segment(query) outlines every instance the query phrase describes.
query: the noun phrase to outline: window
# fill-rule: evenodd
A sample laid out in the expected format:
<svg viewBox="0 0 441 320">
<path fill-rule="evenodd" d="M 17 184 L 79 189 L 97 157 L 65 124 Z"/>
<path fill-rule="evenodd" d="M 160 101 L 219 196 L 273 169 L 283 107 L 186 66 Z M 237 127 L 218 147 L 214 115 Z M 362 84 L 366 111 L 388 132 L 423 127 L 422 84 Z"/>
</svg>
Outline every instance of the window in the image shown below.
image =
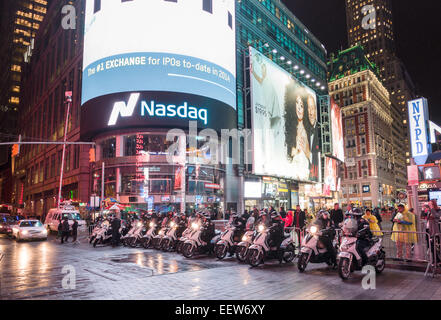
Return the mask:
<svg viewBox="0 0 441 320">
<path fill-rule="evenodd" d="M 203 0 L 203 10 L 210 13 L 213 13 L 213 5 L 212 0 Z"/>
<path fill-rule="evenodd" d="M 111 138 L 101 143 L 102 153 L 102 159 L 110 158 L 114 158 L 115 157 L 116 147 L 116 138 Z"/>
<path fill-rule="evenodd" d="M 101 10 L 101 0 L 94 0 L 94 13 L 95 13 Z"/>
</svg>

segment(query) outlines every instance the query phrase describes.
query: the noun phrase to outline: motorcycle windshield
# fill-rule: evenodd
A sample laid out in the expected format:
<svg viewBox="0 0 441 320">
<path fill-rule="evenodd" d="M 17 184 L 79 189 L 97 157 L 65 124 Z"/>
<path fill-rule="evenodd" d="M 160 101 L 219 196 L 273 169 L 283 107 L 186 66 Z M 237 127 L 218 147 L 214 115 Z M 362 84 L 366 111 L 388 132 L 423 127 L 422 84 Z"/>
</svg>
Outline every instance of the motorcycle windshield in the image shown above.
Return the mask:
<svg viewBox="0 0 441 320">
<path fill-rule="evenodd" d="M 358 229 L 358 225 L 357 221 L 353 218 L 348 218 L 344 221 L 342 229 L 345 235 L 346 234 L 352 234 L 356 233 Z"/>
<path fill-rule="evenodd" d="M 250 219 L 249 217 L 246 223 L 246 228 L 247 230 L 251 230 L 254 229 L 254 225 L 255 221 L 254 217 L 250 217 Z"/>
</svg>

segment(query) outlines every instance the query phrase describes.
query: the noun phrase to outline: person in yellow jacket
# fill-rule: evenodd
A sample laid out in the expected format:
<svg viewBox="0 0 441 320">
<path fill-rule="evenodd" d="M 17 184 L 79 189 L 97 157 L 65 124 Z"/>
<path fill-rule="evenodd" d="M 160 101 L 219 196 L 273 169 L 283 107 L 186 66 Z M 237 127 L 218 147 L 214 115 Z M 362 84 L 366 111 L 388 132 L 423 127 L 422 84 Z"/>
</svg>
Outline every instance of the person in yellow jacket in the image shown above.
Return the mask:
<svg viewBox="0 0 441 320">
<path fill-rule="evenodd" d="M 397 247 L 397 258 L 402 259 L 403 255 L 403 248 L 405 249 L 406 259 L 411 259 L 411 245 L 417 243 L 416 227 L 415 222 L 415 215 L 408 211 L 408 209 L 403 205 L 401 203 L 398 207 L 398 212 L 394 218 L 393 222 L 394 222 L 392 233 L 391 240 L 395 242 Z"/>
<path fill-rule="evenodd" d="M 365 214 L 362 218 L 368 221 L 370 229 L 373 235 L 378 237 L 383 236 L 383 234 L 380 229 L 377 218 L 373 215 L 371 210 L 369 209 L 368 208 L 365 212 Z"/>
</svg>

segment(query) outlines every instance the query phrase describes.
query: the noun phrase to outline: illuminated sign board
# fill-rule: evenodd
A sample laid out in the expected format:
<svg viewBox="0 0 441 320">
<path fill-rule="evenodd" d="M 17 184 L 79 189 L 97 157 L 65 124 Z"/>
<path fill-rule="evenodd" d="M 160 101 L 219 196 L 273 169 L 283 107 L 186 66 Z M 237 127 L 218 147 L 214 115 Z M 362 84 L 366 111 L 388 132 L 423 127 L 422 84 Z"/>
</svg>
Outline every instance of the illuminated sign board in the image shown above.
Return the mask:
<svg viewBox="0 0 441 320">
<path fill-rule="evenodd" d="M 82 136 L 91 136 L 106 130 L 136 127 L 188 127 L 188 120 L 198 120 L 198 126 L 216 129 L 236 128 L 236 50 L 235 27 L 235 0 L 214 1 L 196 0 L 191 1 L 135 0 L 130 1 L 112 0 L 86 0 L 83 62 L 82 93 Z M 86 120 L 104 117 L 106 121 L 99 119 L 97 124 Z M 144 119 L 139 111 L 143 105 Z M 83 129 L 83 118 L 87 123 Z M 137 107 L 139 112 L 133 112 Z"/>
<path fill-rule="evenodd" d="M 333 150 L 332 155 L 336 158 L 343 162 L 345 161 L 344 152 L 344 141 L 343 134 L 342 115 L 341 108 L 337 105 L 331 96 L 331 117 L 332 139 L 332 148 Z"/>
<path fill-rule="evenodd" d="M 244 188 L 244 197 L 247 198 L 261 198 L 262 196 L 262 185 L 261 181 L 245 181 Z"/>
<path fill-rule="evenodd" d="M 263 176 L 267 175 L 277 177 L 293 179 L 298 181 L 319 182 L 319 166 L 320 152 L 318 122 L 319 116 L 316 92 L 296 79 L 290 74 L 255 49 L 250 47 L 250 54 L 251 110 L 251 115 L 253 150 L 253 174 Z"/>
<path fill-rule="evenodd" d="M 422 98 L 408 102 L 409 124 L 412 153 L 412 156 L 415 160 L 416 164 L 420 165 L 425 164 L 426 161 L 431 148 L 428 142 L 428 138 L 427 127 L 429 117 L 428 112 L 428 108 L 427 99 Z"/>
</svg>

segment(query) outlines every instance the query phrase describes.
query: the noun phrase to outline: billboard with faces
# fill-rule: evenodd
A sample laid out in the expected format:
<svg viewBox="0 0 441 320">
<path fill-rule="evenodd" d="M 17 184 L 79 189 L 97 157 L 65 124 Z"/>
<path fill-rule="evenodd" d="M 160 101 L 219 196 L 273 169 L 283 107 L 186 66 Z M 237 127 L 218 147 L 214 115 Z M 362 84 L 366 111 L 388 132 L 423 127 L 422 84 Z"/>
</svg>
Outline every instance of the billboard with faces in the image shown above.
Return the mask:
<svg viewBox="0 0 441 320">
<path fill-rule="evenodd" d="M 255 49 L 250 47 L 251 83 L 251 116 L 253 151 L 253 174 L 275 176 L 301 181 L 317 182 L 319 178 L 319 157 L 320 153 L 319 142 L 317 97 L 314 91 L 300 82 L 276 64 Z"/>
</svg>

